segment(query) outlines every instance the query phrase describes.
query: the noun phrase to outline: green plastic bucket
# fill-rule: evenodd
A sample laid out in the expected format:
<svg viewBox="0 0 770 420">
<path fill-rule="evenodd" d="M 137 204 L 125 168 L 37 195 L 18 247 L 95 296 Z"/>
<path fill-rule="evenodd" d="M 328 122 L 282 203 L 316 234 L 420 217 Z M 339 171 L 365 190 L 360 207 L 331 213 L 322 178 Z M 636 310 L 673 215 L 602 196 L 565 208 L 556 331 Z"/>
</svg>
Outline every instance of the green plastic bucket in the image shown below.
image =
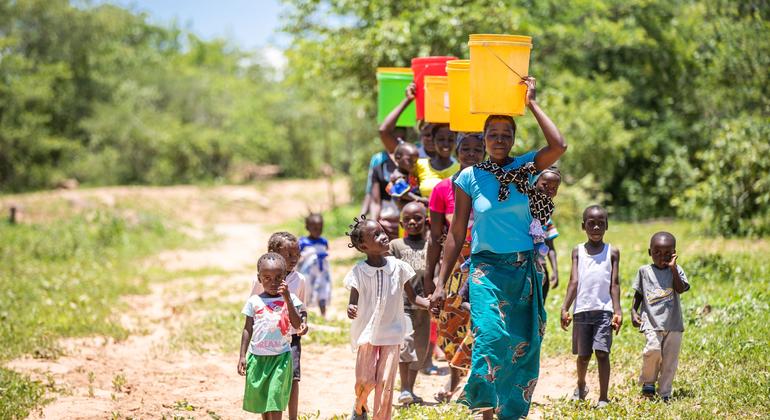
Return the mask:
<svg viewBox="0 0 770 420">
<path fill-rule="evenodd" d="M 378 111 L 377 118 L 378 124 L 381 124 L 390 112 L 394 109 L 404 100 L 406 88 L 413 81 L 413 76 L 411 68 L 388 67 L 377 68 L 378 94 Z M 399 118 L 396 125 L 400 127 L 414 127 L 416 124 L 416 109 L 414 100 L 404 111 Z"/>
</svg>

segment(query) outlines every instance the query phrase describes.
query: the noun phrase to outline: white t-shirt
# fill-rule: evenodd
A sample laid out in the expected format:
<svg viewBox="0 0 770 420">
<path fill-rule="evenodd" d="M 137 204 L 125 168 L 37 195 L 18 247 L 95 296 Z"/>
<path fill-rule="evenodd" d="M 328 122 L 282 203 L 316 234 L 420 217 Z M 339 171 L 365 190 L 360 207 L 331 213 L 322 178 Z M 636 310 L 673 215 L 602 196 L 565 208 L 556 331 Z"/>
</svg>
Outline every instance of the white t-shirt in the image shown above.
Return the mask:
<svg viewBox="0 0 770 420">
<path fill-rule="evenodd" d="M 344 284 L 347 289 L 355 288 L 359 294 L 357 317 L 351 323 L 351 345 L 354 351 L 360 345 L 368 343 L 374 345 L 400 345 L 406 335 L 411 334 L 411 325 L 406 318 L 403 305 L 404 285 L 408 280 L 415 276 L 415 272 L 408 264 L 393 257 L 388 256 L 384 267 L 373 267 L 362 261 L 356 264 L 345 277 Z"/>
<path fill-rule="evenodd" d="M 305 276 L 297 271 L 292 271 L 286 276 L 286 280 L 290 293 L 294 294 L 304 304 L 305 300 L 306 286 L 307 282 Z M 253 282 L 251 295 L 258 295 L 264 292 L 264 290 L 258 279 Z"/>
<path fill-rule="evenodd" d="M 590 255 L 586 252 L 584 244 L 579 244 L 578 252 L 577 293 L 573 313 L 577 313 L 589 311 L 602 311 L 613 312 L 613 307 L 610 293 L 612 266 L 612 249 L 610 244 L 605 244 L 604 249 L 599 253 L 595 255 Z"/>
<path fill-rule="evenodd" d="M 282 296 L 264 298 L 257 295 L 251 295 L 247 301 L 242 311 L 244 315 L 253 318 L 253 331 L 249 348 L 250 353 L 256 355 L 278 355 L 290 351 L 291 336 L 295 331 L 290 322 L 288 311 Z M 292 293 L 291 300 L 298 312 L 302 309 L 302 302 Z"/>
</svg>

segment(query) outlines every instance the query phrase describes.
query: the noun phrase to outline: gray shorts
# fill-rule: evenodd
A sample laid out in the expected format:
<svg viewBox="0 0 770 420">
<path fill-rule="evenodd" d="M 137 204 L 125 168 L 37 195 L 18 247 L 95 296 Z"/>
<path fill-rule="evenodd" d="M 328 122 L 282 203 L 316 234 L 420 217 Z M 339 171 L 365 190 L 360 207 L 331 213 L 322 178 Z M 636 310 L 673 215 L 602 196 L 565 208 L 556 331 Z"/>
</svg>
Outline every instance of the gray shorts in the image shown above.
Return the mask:
<svg viewBox="0 0 770 420">
<path fill-rule="evenodd" d="M 573 328 L 572 333 L 572 353 L 581 356 L 589 356 L 595 351 L 601 351 L 609 353 L 612 342 L 612 329 L 611 325 L 613 313 L 608 311 L 587 311 L 574 314 Z"/>
<path fill-rule="evenodd" d="M 291 355 L 293 364 L 293 368 L 292 381 L 300 381 L 301 375 L 301 366 L 300 362 L 301 356 L 301 336 L 295 334 L 292 335 L 291 348 Z"/>
<path fill-rule="evenodd" d="M 400 349 L 400 363 L 406 363 L 410 361 L 409 370 L 419 370 L 430 366 L 430 358 L 428 357 L 430 342 L 430 328 L 431 314 L 426 310 L 417 309 L 404 311 L 412 323 L 413 333 L 406 337 Z"/>
</svg>

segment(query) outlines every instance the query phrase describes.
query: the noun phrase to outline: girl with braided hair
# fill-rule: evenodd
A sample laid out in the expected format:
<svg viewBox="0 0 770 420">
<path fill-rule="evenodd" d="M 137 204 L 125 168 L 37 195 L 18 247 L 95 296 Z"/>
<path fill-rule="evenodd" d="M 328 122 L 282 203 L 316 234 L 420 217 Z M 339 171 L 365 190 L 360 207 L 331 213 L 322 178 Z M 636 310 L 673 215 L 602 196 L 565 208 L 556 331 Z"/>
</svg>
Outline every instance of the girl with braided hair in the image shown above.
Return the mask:
<svg viewBox="0 0 770 420">
<path fill-rule="evenodd" d="M 465 389 L 467 403 L 472 410 L 483 412 L 484 418 L 492 418 L 494 413 L 501 419 L 521 418 L 527 415 L 539 373 L 539 354 L 546 321 L 542 291 L 542 273 L 537 262 L 530 228 L 535 220 L 544 225 L 554 206 L 548 196 L 530 184 L 531 175 L 550 167 L 565 151 L 567 146 L 558 129 L 538 105 L 535 98 L 535 78 L 528 77 L 521 82 L 527 85 L 526 104 L 536 119 L 547 141 L 547 145 L 538 151 L 532 151 L 516 157 L 509 157 L 514 141 L 516 125 L 510 116 L 489 116 L 485 123 L 484 137 L 488 160 L 463 170 L 455 181 L 455 209 L 446 242 L 436 289 L 430 297 L 432 308 L 442 308 L 445 297 L 444 287 L 461 250 L 472 209 L 474 216 L 472 231 L 471 256 L 469 281 L 472 329 L 475 338 L 469 379 Z"/>
<path fill-rule="evenodd" d="M 391 419 L 393 387 L 399 361 L 399 351 L 405 336 L 411 333 L 411 327 L 404 314 L 404 292 L 411 304 L 427 310 L 429 301 L 421 296 L 417 296 L 410 282 L 417 275 L 409 264 L 388 255 L 390 241 L 383 227 L 374 220 L 362 216 L 355 219 L 347 234 L 352 242 L 348 246 L 366 254 L 366 259 L 357 263 L 344 278 L 345 287 L 351 291 L 347 313 L 351 321 L 351 343 L 353 350 L 357 351 L 355 392 L 356 398 L 352 415 L 352 420 L 368 418 L 367 400 L 370 393 L 375 391 L 373 419 Z"/>
</svg>

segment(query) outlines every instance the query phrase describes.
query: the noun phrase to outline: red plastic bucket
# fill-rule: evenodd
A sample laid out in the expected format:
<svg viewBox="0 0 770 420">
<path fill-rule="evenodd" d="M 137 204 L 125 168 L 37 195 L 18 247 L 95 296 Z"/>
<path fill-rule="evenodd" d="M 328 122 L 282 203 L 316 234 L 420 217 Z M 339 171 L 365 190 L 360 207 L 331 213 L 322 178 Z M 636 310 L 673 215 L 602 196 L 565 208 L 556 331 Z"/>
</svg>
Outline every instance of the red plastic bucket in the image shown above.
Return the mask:
<svg viewBox="0 0 770 420">
<path fill-rule="evenodd" d="M 412 58 L 411 65 L 414 75 L 414 81 L 416 85 L 416 118 L 419 120 L 424 120 L 424 76 L 446 76 L 446 62 L 457 58 L 450 56 L 432 56 L 430 57 L 424 57 Z"/>
</svg>

